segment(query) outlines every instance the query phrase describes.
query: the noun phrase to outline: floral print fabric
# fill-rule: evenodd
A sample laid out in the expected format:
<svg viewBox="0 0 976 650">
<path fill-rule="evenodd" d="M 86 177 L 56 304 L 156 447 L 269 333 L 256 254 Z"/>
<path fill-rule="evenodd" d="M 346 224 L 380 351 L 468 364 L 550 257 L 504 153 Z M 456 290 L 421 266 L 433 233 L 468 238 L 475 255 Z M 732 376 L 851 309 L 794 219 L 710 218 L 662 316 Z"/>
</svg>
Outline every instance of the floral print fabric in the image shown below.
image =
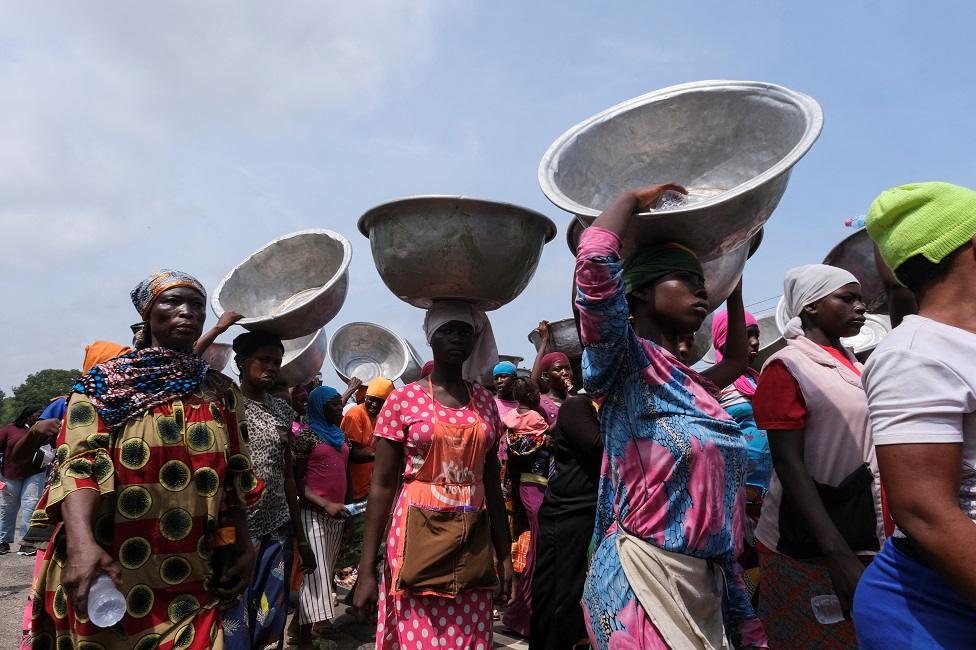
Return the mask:
<svg viewBox="0 0 976 650">
<path fill-rule="evenodd" d="M 584 606 L 591 640 L 597 648 L 660 648 L 667 647 L 634 595 L 621 566 L 616 549 L 616 537 L 619 527 L 665 550 L 714 560 L 722 566 L 728 583 L 729 634 L 740 644 L 765 646 L 765 638 L 733 558 L 741 548 L 748 457 L 746 443 L 735 421 L 721 408 L 710 383 L 653 342 L 638 337 L 628 321 L 629 311 L 621 281 L 620 240 L 606 229 L 590 227 L 580 240 L 576 274 L 584 351 L 584 386 L 589 393 L 605 396 L 600 412 L 606 454 L 601 474 L 595 534 L 596 549 L 584 593 Z"/>
</svg>

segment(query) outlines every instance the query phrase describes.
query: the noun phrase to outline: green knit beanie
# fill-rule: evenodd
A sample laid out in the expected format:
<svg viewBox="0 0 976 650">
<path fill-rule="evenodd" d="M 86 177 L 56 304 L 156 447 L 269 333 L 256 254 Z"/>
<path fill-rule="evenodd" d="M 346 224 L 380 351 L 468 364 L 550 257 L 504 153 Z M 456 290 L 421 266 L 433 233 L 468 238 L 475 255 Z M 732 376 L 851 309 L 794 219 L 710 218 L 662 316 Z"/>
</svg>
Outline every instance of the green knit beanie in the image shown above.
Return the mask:
<svg viewBox="0 0 976 650">
<path fill-rule="evenodd" d="M 888 266 L 895 271 L 907 260 L 919 254 L 936 264 L 971 240 L 976 233 L 976 191 L 945 182 L 926 182 L 895 187 L 884 191 L 871 203 L 866 220 L 866 227 Z"/>
</svg>

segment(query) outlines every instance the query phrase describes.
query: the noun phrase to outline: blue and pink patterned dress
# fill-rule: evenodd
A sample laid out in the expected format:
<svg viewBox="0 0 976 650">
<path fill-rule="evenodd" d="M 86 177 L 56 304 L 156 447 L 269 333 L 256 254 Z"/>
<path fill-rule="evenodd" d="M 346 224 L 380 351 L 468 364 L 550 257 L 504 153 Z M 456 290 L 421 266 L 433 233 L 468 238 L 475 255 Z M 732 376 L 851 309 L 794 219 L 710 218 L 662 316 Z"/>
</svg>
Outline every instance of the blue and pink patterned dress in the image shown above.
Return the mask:
<svg viewBox="0 0 976 650">
<path fill-rule="evenodd" d="M 734 559 L 742 544 L 746 473 L 748 469 L 747 445 L 736 422 L 719 406 L 714 386 L 655 343 L 638 337 L 628 321 L 629 311 L 621 280 L 620 240 L 613 232 L 592 226 L 584 232 L 579 246 L 576 275 L 584 352 L 583 367 L 585 388 L 589 393 L 605 396 L 600 412 L 605 448 L 595 528 L 596 546 L 582 601 L 591 640 L 597 648 L 655 649 L 668 647 L 635 596 L 622 567 L 617 550 L 616 539 L 620 528 L 666 551 L 714 560 L 722 567 L 727 579 L 727 628 L 738 645 L 766 646 L 765 635 L 748 597 Z"/>
</svg>

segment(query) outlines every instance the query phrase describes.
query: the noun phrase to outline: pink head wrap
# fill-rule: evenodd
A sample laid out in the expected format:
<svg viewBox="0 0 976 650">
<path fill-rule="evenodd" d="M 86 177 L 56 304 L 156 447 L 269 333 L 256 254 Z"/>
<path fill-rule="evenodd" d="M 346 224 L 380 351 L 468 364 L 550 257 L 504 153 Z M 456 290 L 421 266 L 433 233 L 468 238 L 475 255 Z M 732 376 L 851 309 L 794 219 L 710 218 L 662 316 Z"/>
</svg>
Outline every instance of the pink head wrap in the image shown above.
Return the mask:
<svg viewBox="0 0 976 650">
<path fill-rule="evenodd" d="M 716 314 L 713 318 L 711 329 L 713 346 L 715 350 L 716 363 L 724 358 L 721 349 L 725 346 L 728 330 L 728 312 L 724 311 Z M 758 372 L 751 368 L 747 368 L 746 373 L 735 380 L 734 385 L 742 396 L 750 399 L 754 395 L 759 376 Z M 746 327 L 758 327 L 758 321 L 749 311 L 744 312 Z"/>
<path fill-rule="evenodd" d="M 570 365 L 570 361 L 568 357 L 565 353 L 556 351 L 557 352 L 550 352 L 543 357 L 541 363 L 541 369 L 543 373 L 547 372 L 558 362 L 563 362 L 567 365 Z"/>
</svg>

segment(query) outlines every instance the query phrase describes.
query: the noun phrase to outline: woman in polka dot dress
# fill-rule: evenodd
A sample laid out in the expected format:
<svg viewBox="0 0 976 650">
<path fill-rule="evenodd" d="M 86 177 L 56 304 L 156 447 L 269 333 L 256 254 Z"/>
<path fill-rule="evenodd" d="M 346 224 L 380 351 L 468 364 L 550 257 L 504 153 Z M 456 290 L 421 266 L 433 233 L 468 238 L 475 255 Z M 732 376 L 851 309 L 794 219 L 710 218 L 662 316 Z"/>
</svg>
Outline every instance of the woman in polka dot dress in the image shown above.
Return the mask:
<svg viewBox="0 0 976 650">
<path fill-rule="evenodd" d="M 463 381 L 462 368 L 476 346 L 478 318 L 467 305 L 438 310 L 436 305 L 428 315 L 426 327 L 435 362 L 433 375 L 391 393 L 376 423 L 377 453 L 368 506 L 361 566 L 375 566 L 380 539 L 392 508 L 392 519 L 387 539 L 387 559 L 379 586 L 375 575 L 360 575 L 354 601 L 362 618 L 373 610 L 372 604 L 378 601 L 377 649 L 458 648 L 488 650 L 492 647 L 492 598 L 496 592 L 504 605 L 512 601 L 513 589 L 510 543 L 500 486 L 496 451 L 501 427 L 493 397 L 480 385 Z M 464 519 L 471 538 L 459 541 L 448 532 L 450 521 L 436 535 L 425 537 L 414 523 L 421 516 L 429 530 L 433 521 Z M 486 561 L 479 576 L 455 579 L 459 572 Z M 450 576 L 447 584 L 422 579 L 433 574 Z M 393 505 L 402 466 L 403 486 Z"/>
</svg>

